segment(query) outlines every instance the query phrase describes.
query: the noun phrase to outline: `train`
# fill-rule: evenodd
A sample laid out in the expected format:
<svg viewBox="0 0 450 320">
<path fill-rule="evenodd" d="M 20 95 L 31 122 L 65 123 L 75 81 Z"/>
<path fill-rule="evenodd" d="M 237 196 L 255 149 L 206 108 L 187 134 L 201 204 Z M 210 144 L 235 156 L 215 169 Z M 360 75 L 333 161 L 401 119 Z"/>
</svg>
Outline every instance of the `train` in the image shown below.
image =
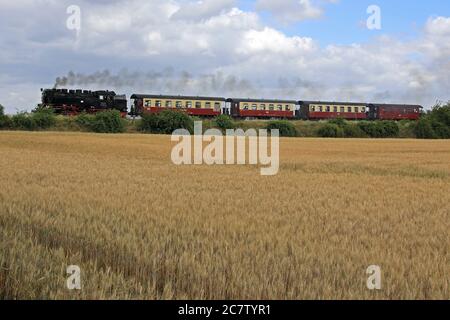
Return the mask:
<svg viewBox="0 0 450 320">
<path fill-rule="evenodd" d="M 70 115 L 74 115 L 85 112 L 86 113 L 95 113 L 106 110 L 117 110 L 124 116 L 126 116 L 128 112 L 128 103 L 126 95 L 118 95 L 113 91 L 105 90 L 95 91 L 76 89 L 78 90 L 64 89 L 55 89 L 41 89 L 42 94 L 41 101 L 41 105 L 51 108 L 57 114 Z"/>
<path fill-rule="evenodd" d="M 299 120 L 328 120 L 340 118 L 348 120 L 419 120 L 424 109 L 421 105 L 342 102 L 295 100 L 277 99 L 260 99 L 173 95 L 131 94 L 131 111 L 128 110 L 126 95 L 118 95 L 113 91 L 106 90 L 100 91 L 61 89 L 53 89 L 42 89 L 42 105 L 52 109 L 58 114 L 69 115 L 75 115 L 82 112 L 93 113 L 108 110 L 118 110 L 124 117 L 128 114 L 133 115 L 140 115 L 148 113 L 159 113 L 165 110 L 175 110 L 186 113 L 191 116 L 212 118 L 221 115 L 228 115 L 236 119 L 276 119 Z"/>
</svg>

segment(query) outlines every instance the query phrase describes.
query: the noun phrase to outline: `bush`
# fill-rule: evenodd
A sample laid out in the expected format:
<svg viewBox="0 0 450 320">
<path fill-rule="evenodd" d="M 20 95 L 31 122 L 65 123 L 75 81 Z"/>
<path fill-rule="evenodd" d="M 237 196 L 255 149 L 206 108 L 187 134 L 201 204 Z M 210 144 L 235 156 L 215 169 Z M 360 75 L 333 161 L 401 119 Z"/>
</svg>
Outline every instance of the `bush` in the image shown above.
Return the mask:
<svg viewBox="0 0 450 320">
<path fill-rule="evenodd" d="M 317 134 L 321 137 L 334 138 L 343 137 L 344 135 L 344 129 L 335 124 L 331 123 L 328 123 L 318 129 Z"/>
<path fill-rule="evenodd" d="M 295 126 L 291 122 L 287 121 L 273 121 L 269 122 L 266 128 L 268 130 L 278 129 L 280 133 L 280 136 L 285 137 L 295 137 L 297 136 L 297 132 Z"/>
<path fill-rule="evenodd" d="M 356 138 L 367 137 L 367 134 L 363 131 L 360 128 L 357 124 L 353 123 L 351 123 L 342 118 L 336 118 L 338 119 L 333 119 L 328 122 L 331 125 L 335 125 L 342 129 L 342 133 L 340 129 L 335 133 L 339 136 L 343 135 L 341 136 L 348 138 Z M 331 129 L 332 131 L 331 127 L 326 129 L 325 128 L 323 134 L 332 134 Z"/>
<path fill-rule="evenodd" d="M 449 139 L 450 137 L 450 126 L 447 126 L 445 123 L 437 121 L 432 121 L 431 125 L 432 125 L 433 130 L 437 138 L 442 139 Z"/>
<path fill-rule="evenodd" d="M 427 117 L 422 117 L 424 118 L 420 119 L 416 125 L 414 130 L 417 137 L 417 138 L 424 139 L 433 139 L 437 138 L 437 136 L 434 131 L 433 129 L 431 120 Z"/>
<path fill-rule="evenodd" d="M 39 111 L 31 114 L 31 116 L 34 122 L 37 129 L 47 129 L 54 126 L 56 123 L 56 118 L 52 110 L 48 109 L 43 109 Z"/>
<path fill-rule="evenodd" d="M 383 137 L 398 137 L 399 135 L 400 130 L 398 125 L 397 122 L 393 121 L 381 121 L 383 122 L 379 123 L 383 128 Z"/>
<path fill-rule="evenodd" d="M 230 116 L 226 115 L 218 115 L 220 116 L 216 117 L 214 121 L 217 128 L 222 129 L 220 130 L 224 131 L 228 129 L 234 129 L 236 126 L 234 121 Z"/>
<path fill-rule="evenodd" d="M 348 123 L 345 119 L 341 118 L 337 118 L 335 119 L 329 120 L 328 123 L 337 125 L 338 126 L 342 128 L 343 128 L 348 125 Z"/>
<path fill-rule="evenodd" d="M 344 137 L 349 138 L 362 138 L 367 137 L 366 133 L 360 129 L 360 127 L 356 124 L 350 123 L 352 124 L 348 123 L 343 127 L 344 135 Z"/>
<path fill-rule="evenodd" d="M 11 127 L 15 129 L 22 130 L 36 130 L 37 128 L 34 118 L 29 114 L 25 112 L 21 112 L 11 117 Z"/>
<path fill-rule="evenodd" d="M 393 121 L 379 121 L 369 122 L 363 121 L 358 124 L 359 128 L 368 136 L 374 138 L 385 138 L 398 137 L 399 135 L 400 129 L 397 123 Z"/>
<path fill-rule="evenodd" d="M 82 128 L 89 130 L 92 130 L 95 117 L 94 115 L 90 115 L 86 113 L 82 113 L 75 117 L 75 123 Z"/>
<path fill-rule="evenodd" d="M 186 114 L 182 112 L 170 110 L 165 110 L 160 113 L 149 114 L 147 113 L 142 115 L 142 118 L 138 126 L 138 129 L 143 132 L 163 134 L 172 134 L 174 130 L 181 129 L 185 129 L 192 133 L 193 133 L 194 122 L 193 119 Z"/>
<path fill-rule="evenodd" d="M 120 112 L 116 110 L 109 110 L 107 111 L 103 111 L 95 114 L 92 120 L 87 120 L 90 121 L 89 126 L 91 130 L 97 133 L 121 133 L 125 131 L 125 121 L 122 117 Z"/>
</svg>

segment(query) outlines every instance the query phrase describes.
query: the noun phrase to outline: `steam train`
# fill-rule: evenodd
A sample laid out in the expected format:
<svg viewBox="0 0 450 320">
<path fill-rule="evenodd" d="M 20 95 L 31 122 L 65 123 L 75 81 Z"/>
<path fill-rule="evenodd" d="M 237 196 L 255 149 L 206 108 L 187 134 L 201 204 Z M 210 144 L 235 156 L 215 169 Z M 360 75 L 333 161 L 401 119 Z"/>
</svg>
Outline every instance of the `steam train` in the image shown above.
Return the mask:
<svg viewBox="0 0 450 320">
<path fill-rule="evenodd" d="M 80 90 L 58 89 L 41 89 L 42 93 L 42 97 L 41 101 L 42 105 L 52 108 L 56 114 L 71 115 L 75 115 L 82 112 L 91 113 L 107 110 L 118 110 L 125 117 L 128 111 L 127 104 L 127 100 L 125 95 L 118 95 L 113 91 L 98 91 Z"/>
<path fill-rule="evenodd" d="M 205 117 L 214 117 L 225 114 L 237 119 L 284 119 L 323 120 L 341 118 L 348 120 L 418 120 L 424 107 L 417 105 L 363 103 L 308 101 L 265 99 L 247 99 L 214 97 L 132 94 L 131 99 L 131 115 L 140 115 L 146 113 L 158 113 L 168 109 L 180 111 L 192 116 Z M 55 89 L 42 90 L 42 104 L 55 110 L 57 114 L 74 115 L 81 112 L 94 113 L 106 110 L 118 110 L 125 117 L 128 111 L 126 95 L 117 95 L 112 91 L 98 91 Z"/>
</svg>

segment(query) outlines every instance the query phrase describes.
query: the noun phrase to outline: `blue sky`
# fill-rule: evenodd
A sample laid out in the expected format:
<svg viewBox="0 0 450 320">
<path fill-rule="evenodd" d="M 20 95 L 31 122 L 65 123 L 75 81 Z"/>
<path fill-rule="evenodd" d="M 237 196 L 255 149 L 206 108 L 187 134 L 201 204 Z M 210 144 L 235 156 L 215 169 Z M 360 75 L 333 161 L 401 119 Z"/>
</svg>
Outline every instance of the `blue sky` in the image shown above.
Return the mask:
<svg viewBox="0 0 450 320">
<path fill-rule="evenodd" d="M 418 36 L 416 34 L 421 32 L 421 28 L 431 16 L 450 16 L 450 4 L 448 1 L 436 0 L 418 1 L 404 0 L 341 0 L 336 3 L 324 3 L 325 12 L 324 16 L 316 20 L 310 20 L 298 22 L 287 26 L 274 20 L 272 16 L 267 12 L 262 15 L 267 23 L 275 25 L 289 35 L 297 35 L 308 36 L 320 41 L 321 45 L 336 44 L 348 44 L 369 41 L 374 37 L 384 34 L 402 38 Z M 365 22 L 368 16 L 366 10 L 368 6 L 376 4 L 381 8 L 382 18 L 382 30 L 371 30 L 361 27 L 361 22 Z M 250 10 L 255 8 L 255 1 L 251 0 L 240 0 L 239 2 L 241 7 Z"/>
<path fill-rule="evenodd" d="M 53 86 L 58 76 L 62 86 L 74 88 L 109 89 L 129 94 L 134 92 L 282 98 L 412 103 L 419 103 L 429 108 L 437 101 L 450 101 L 450 5 L 449 1 L 363 0 L 137 0 L 59 0 L 22 0 L 8 1 L 0 0 L 0 102 L 10 112 L 32 108 L 39 100 L 39 88 Z M 382 30 L 369 30 L 366 26 L 368 5 L 378 5 L 381 10 Z M 66 11 L 73 4 L 80 9 L 80 30 L 69 30 L 66 25 L 69 15 Z"/>
</svg>

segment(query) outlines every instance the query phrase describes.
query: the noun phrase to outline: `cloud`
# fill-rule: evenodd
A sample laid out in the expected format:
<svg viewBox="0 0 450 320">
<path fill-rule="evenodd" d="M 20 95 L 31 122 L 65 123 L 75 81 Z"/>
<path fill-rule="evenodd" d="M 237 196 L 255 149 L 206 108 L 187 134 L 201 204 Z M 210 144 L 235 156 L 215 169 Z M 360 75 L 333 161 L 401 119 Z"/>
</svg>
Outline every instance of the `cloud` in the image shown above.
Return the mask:
<svg viewBox="0 0 450 320">
<path fill-rule="evenodd" d="M 277 20 L 283 23 L 287 24 L 295 22 L 298 22 L 310 19 L 317 19 L 323 16 L 323 10 L 320 6 L 316 4 L 316 0 L 279 0 L 275 1 L 271 0 L 256 0 L 256 6 L 257 10 L 270 12 Z M 326 0 L 326 2 L 338 2 L 335 0 Z"/>
<path fill-rule="evenodd" d="M 171 19 L 190 20 L 194 20 L 196 21 L 206 19 L 220 14 L 227 10 L 235 7 L 237 2 L 236 0 L 200 0 L 194 2 L 190 1 L 182 3 L 179 8 L 171 17 Z"/>
</svg>

